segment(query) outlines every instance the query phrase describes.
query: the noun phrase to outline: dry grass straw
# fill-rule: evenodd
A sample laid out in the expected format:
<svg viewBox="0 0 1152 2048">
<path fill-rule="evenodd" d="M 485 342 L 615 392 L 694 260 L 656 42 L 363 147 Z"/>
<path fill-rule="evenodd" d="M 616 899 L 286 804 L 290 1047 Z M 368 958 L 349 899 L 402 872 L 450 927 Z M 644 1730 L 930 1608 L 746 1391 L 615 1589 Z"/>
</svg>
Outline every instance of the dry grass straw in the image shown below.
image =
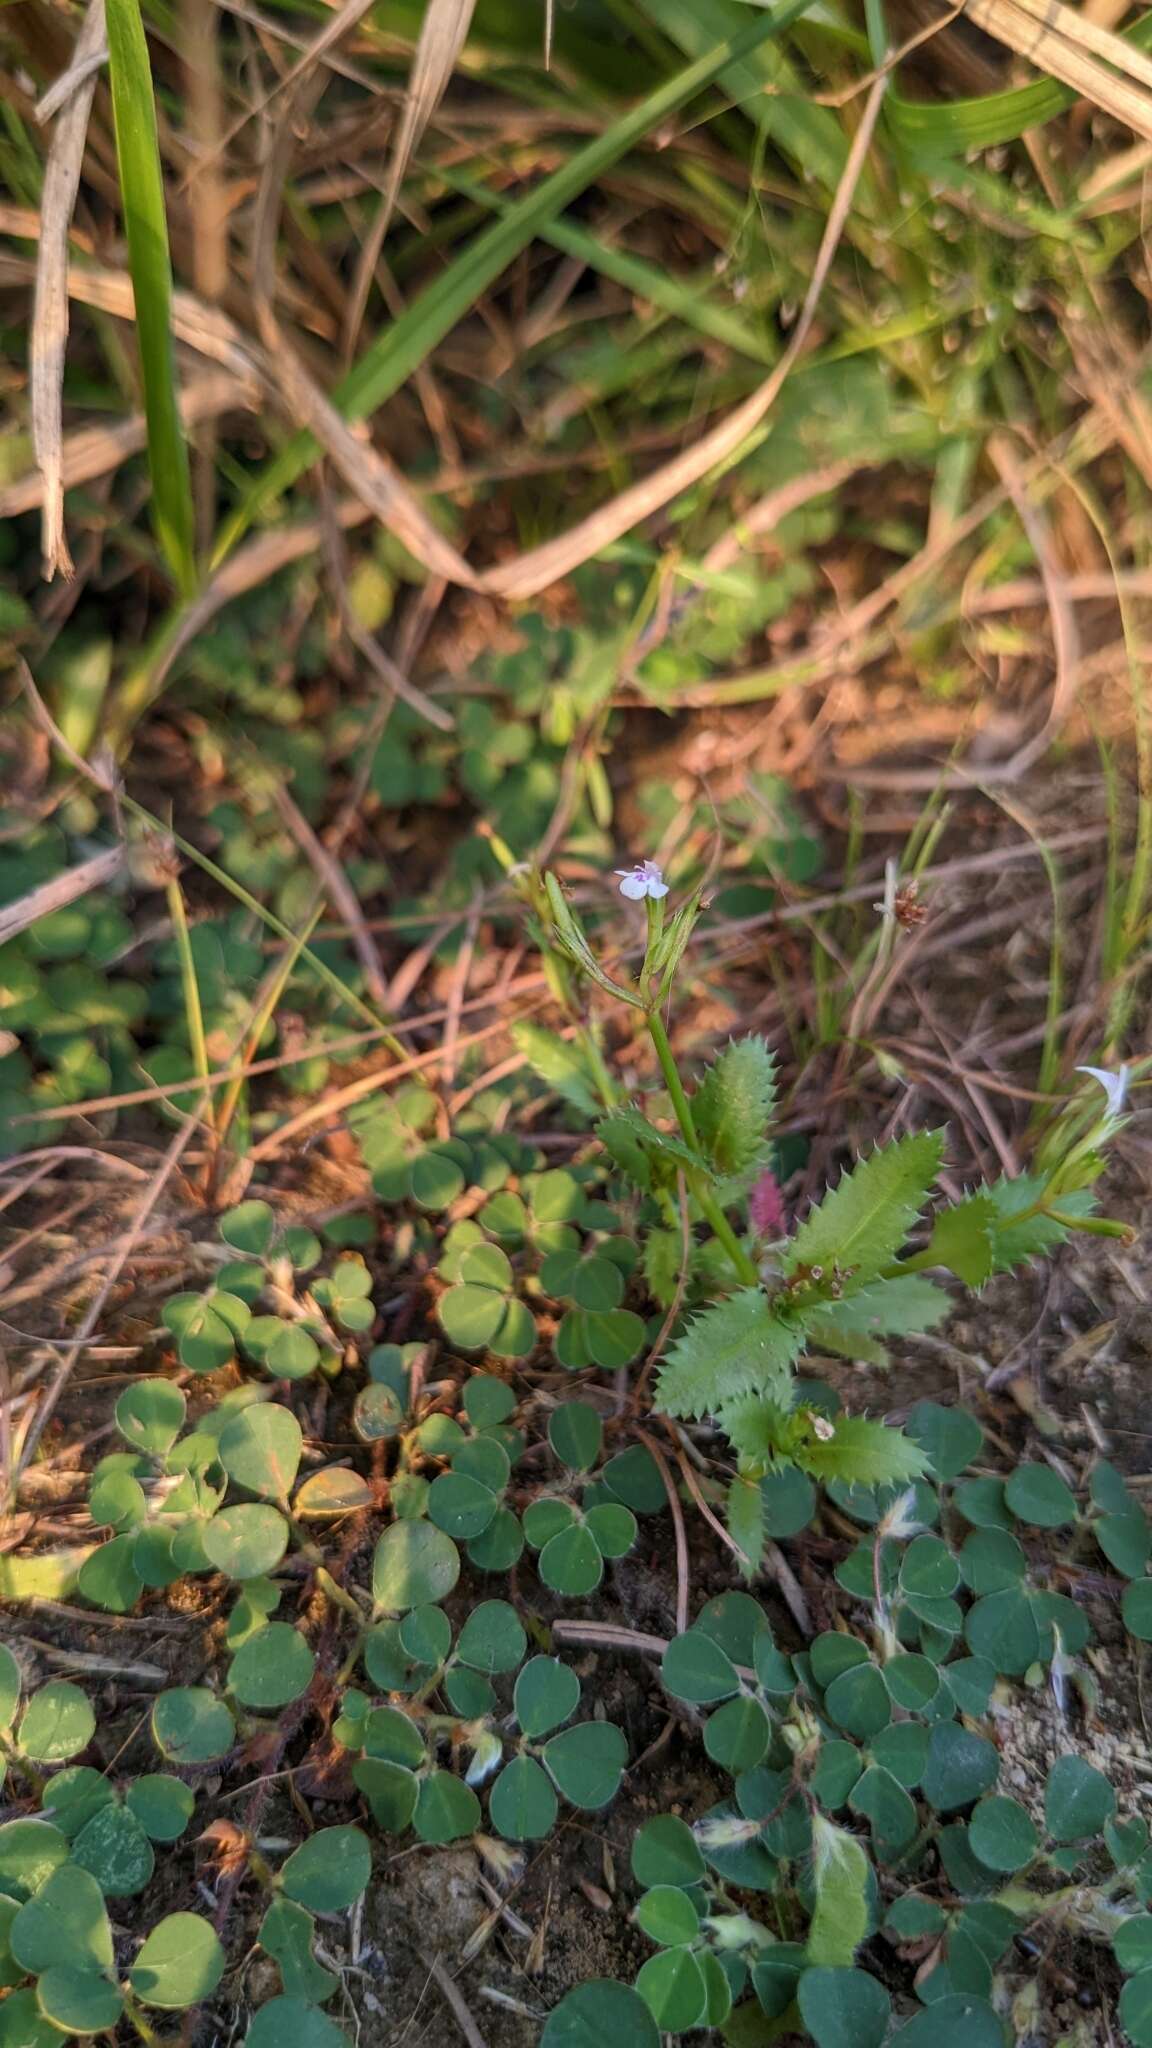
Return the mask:
<svg viewBox="0 0 1152 2048">
<path fill-rule="evenodd" d="M 1006 47 L 1083 96 L 1146 139 L 1152 139 L 1152 60 L 1129 42 L 1058 0 L 968 0 L 967 17 Z"/>
<path fill-rule="evenodd" d="M 90 0 L 76 43 L 73 63 L 38 111 L 42 121 L 57 107 L 61 107 L 45 165 L 29 365 L 33 448 L 43 481 L 41 547 L 44 577 L 74 573 L 64 529 L 62 392 L 69 319 L 68 244 L 74 206 L 78 191 L 98 67 L 105 53 L 105 0 Z"/>
</svg>

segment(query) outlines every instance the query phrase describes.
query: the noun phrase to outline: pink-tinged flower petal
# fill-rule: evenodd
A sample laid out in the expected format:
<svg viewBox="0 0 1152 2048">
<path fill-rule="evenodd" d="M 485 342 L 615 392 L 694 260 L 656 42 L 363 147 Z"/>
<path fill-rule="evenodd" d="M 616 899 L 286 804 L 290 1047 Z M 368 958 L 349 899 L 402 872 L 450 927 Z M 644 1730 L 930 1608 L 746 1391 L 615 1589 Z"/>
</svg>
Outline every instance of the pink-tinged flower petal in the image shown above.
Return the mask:
<svg viewBox="0 0 1152 2048">
<path fill-rule="evenodd" d="M 620 883 L 620 893 L 629 900 L 636 901 L 643 900 L 649 892 L 649 885 L 643 874 L 638 871 L 629 871 L 624 873 Z"/>
<path fill-rule="evenodd" d="M 776 1177 L 770 1169 L 765 1169 L 754 1185 L 749 1196 L 749 1214 L 753 1229 L 759 1237 L 771 1237 L 783 1235 L 786 1225 L 784 1202 Z"/>
</svg>

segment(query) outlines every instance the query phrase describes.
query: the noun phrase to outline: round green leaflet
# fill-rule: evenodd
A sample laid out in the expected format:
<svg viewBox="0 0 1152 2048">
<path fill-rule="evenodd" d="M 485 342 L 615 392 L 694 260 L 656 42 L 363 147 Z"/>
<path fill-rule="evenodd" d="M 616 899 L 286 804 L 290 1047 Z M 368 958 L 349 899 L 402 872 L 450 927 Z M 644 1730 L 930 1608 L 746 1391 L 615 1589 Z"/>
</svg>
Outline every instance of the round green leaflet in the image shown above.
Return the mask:
<svg viewBox="0 0 1152 2048">
<path fill-rule="evenodd" d="M 922 1780 L 923 1793 L 929 1804 L 938 1812 L 954 1810 L 977 1799 L 995 1783 L 999 1770 L 999 1755 L 994 1745 L 985 1738 L 952 1722 L 934 1725 L 930 1733 L 927 1759 Z"/>
<path fill-rule="evenodd" d="M 495 1432 L 491 1432 L 465 1440 L 453 1454 L 453 1472 L 478 1481 L 497 1495 L 503 1494 L 511 1475 L 511 1463 L 508 1453 Z"/>
<path fill-rule="evenodd" d="M 779 1472 L 766 1474 L 759 1482 L 765 1536 L 776 1539 L 794 1536 L 806 1527 L 812 1519 L 816 1505 L 816 1490 L 810 1478 L 795 1467 L 786 1467 Z"/>
<path fill-rule="evenodd" d="M 659 2029 L 647 2005 L 636 1992 L 609 1979 L 592 1979 L 574 1988 L 550 2014 L 541 2037 L 540 2048 L 604 2048 L 607 2042 L 614 2048 L 659 2048 Z"/>
<path fill-rule="evenodd" d="M 569 1501 L 551 1496 L 543 1496 L 532 1502 L 524 1512 L 523 1527 L 526 1540 L 532 1548 L 541 1549 L 556 1535 L 574 1524 L 577 1511 Z"/>
<path fill-rule="evenodd" d="M 869 1819 L 874 1850 L 879 1860 L 886 1862 L 901 1854 L 915 1838 L 917 1827 L 916 1809 L 907 1791 L 893 1774 L 881 1766 L 873 1765 L 864 1771 L 850 1794 L 851 1809 Z"/>
<path fill-rule="evenodd" d="M 1134 1500 L 1122 1513 L 1106 1515 L 1093 1522 L 1092 1527 L 1096 1540 L 1108 1561 L 1127 1578 L 1138 1579 L 1146 1568 L 1152 1549 L 1152 1531 L 1144 1511 Z"/>
<path fill-rule="evenodd" d="M 1007 1531 L 995 1527 L 975 1528 L 965 1541 L 959 1554 L 959 1565 L 965 1583 L 976 1596 L 984 1596 L 1013 1588 L 1025 1577 L 1027 1566 L 1026 1554 L 1017 1539 Z"/>
<path fill-rule="evenodd" d="M 306 1378 L 315 1370 L 320 1360 L 320 1347 L 313 1335 L 299 1323 L 285 1324 L 269 1345 L 262 1361 L 269 1373 L 276 1378 L 294 1380 Z"/>
<path fill-rule="evenodd" d="M 414 1662 L 434 1669 L 445 1660 L 451 1647 L 452 1633 L 451 1623 L 441 1607 L 425 1605 L 411 1610 L 402 1619 L 399 1626 L 399 1643 L 404 1654 Z"/>
<path fill-rule="evenodd" d="M 711 1704 L 732 1696 L 739 1691 L 740 1683 L 734 1664 L 722 1648 L 703 1633 L 690 1629 L 670 1641 L 662 1660 L 661 1675 L 664 1686 L 673 1696 L 694 1704 Z"/>
<path fill-rule="evenodd" d="M 243 1643 L 232 1660 L 228 1673 L 228 1689 L 243 1705 L 255 1709 L 279 1708 L 301 1697 L 311 1682 L 315 1669 L 315 1656 L 299 1630 L 285 1622 L 270 1622 L 258 1630 Z"/>
<path fill-rule="evenodd" d="M 635 1988 L 648 2006 L 654 2020 L 661 2031 L 680 2034 L 703 2022 L 708 2002 L 705 1980 L 695 1955 L 689 1947 L 678 1947 L 665 1950 L 649 1959 L 638 1973 Z"/>
<path fill-rule="evenodd" d="M 321 1967 L 315 1959 L 313 1944 L 316 1928 L 313 1918 L 307 1911 L 279 1894 L 273 1900 L 262 1920 L 258 1936 L 259 1945 L 279 1966 L 282 1985 L 290 1995 L 299 1994 L 318 2004 L 324 2004 L 339 1988 L 339 1979 Z"/>
<path fill-rule="evenodd" d="M 1141 1578 L 1135 1580 L 1126 1587 L 1121 1602 L 1122 1617 L 1126 1628 L 1132 1636 L 1141 1641 L 1152 1641 L 1152 1579 Z"/>
<path fill-rule="evenodd" d="M 233 1319 L 226 1317 L 225 1304 L 234 1303 L 237 1310 L 242 1310 L 245 1322 L 251 1313 L 240 1298 L 220 1293 L 210 1296 L 185 1293 L 171 1298 L 163 1306 L 162 1319 L 165 1325 L 177 1338 L 177 1352 L 181 1364 L 195 1373 L 211 1373 L 230 1363 L 235 1355 L 236 1332 Z"/>
<path fill-rule="evenodd" d="M 60 1830 L 43 1821 L 18 1819 L 0 1825 L 0 1893 L 20 1901 L 28 1899 L 69 1855 L 69 1842 Z"/>
<path fill-rule="evenodd" d="M 816 1968 L 803 1971 L 797 1989 L 798 2006 L 806 2027 L 819 2048 L 880 2048 L 891 2018 L 891 2001 L 883 1986 L 864 1971 L 853 1968 Z"/>
<path fill-rule="evenodd" d="M 10 1650 L 0 1644 L 0 1728 L 5 1730 L 11 1727 L 22 1691 L 23 1679 L 21 1669 Z"/>
<path fill-rule="evenodd" d="M 642 1887 L 675 1885 L 689 1888 L 705 1877 L 704 1859 L 691 1828 L 676 1816 L 659 1815 L 644 1824 L 633 1839 L 631 1854 L 632 1875 Z"/>
<path fill-rule="evenodd" d="M 809 1655 L 812 1677 L 817 1685 L 826 1690 L 844 1672 L 869 1662 L 867 1647 L 855 1638 L 836 1631 L 828 1631 L 815 1637 L 810 1646 Z"/>
<path fill-rule="evenodd" d="M 573 1805 L 585 1810 L 597 1810 L 609 1804 L 618 1789 L 627 1758 L 627 1744 L 622 1730 L 610 1722 L 588 1721 L 562 1731 L 550 1739 L 543 1749 L 543 1760 L 558 1789 Z"/>
<path fill-rule="evenodd" d="M 550 1833 L 556 1822 L 558 1811 L 556 1794 L 544 1771 L 533 1759 L 521 1755 L 507 1765 L 494 1780 L 489 1795 L 489 1815 L 493 1827 L 509 1841 L 541 1840 Z"/>
<path fill-rule="evenodd" d="M 140 1538 L 146 1532 L 118 1535 L 100 1546 L 83 1561 L 78 1576 L 78 1587 L 83 1597 L 108 1612 L 127 1613 L 134 1607 L 141 1591 L 143 1582 L 136 1563 Z"/>
<path fill-rule="evenodd" d="M 263 1199 L 253 1198 L 244 1201 L 221 1216 L 218 1221 L 218 1231 L 223 1242 L 233 1249 L 255 1258 L 261 1258 L 270 1250 L 275 1230 L 275 1218 L 271 1206 Z"/>
<path fill-rule="evenodd" d="M 280 1873 L 281 1888 L 289 1898 L 316 1913 L 334 1913 L 349 1907 L 362 1895 L 370 1879 L 372 1859 L 369 1841 L 360 1829 L 352 1825 L 319 1829 L 289 1857 Z"/>
<path fill-rule="evenodd" d="M 153 1705 L 151 1720 L 154 1740 L 161 1752 L 176 1764 L 193 1765 L 214 1761 L 226 1755 L 235 1741 L 235 1725 L 228 1707 L 206 1688 L 172 1688 L 160 1694 Z"/>
<path fill-rule="evenodd" d="M 275 1569 L 285 1555 L 289 1534 L 288 1525 L 276 1508 L 264 1504 L 243 1504 L 223 1509 L 205 1524 L 202 1534 L 203 1550 L 210 1563 L 227 1576 L 241 1581 L 263 1575 Z"/>
<path fill-rule="evenodd" d="M 243 1409 L 228 1424 L 219 1438 L 218 1457 L 230 1480 L 261 1499 L 286 1503 L 298 1471 L 304 1441 L 299 1423 L 290 1410 L 279 1404 L 264 1404 Z"/>
<path fill-rule="evenodd" d="M 688 1893 L 676 1885 L 658 1885 L 641 1897 L 632 1917 L 650 1939 L 664 1947 L 689 1945 L 697 1939 L 700 1927 L 699 1913 Z"/>
<path fill-rule="evenodd" d="M 1152 1969 L 1146 1969 L 1129 1978 L 1122 1990 L 1118 2005 L 1118 2015 L 1126 2036 L 1135 2048 L 1152 2048 Z"/>
<path fill-rule="evenodd" d="M 569 1719 L 579 1705 L 581 1693 L 580 1681 L 573 1670 L 556 1659 L 539 1654 L 524 1664 L 517 1677 L 513 1697 L 513 1707 L 516 1718 L 525 1737 L 536 1738 L 546 1735 Z"/>
<path fill-rule="evenodd" d="M 977 1858 L 990 1869 L 1012 1873 L 1025 1867 L 1036 1854 L 1039 1846 L 1038 1832 L 1027 1810 L 1014 1799 L 1004 1796 L 994 1796 L 981 1800 L 974 1808 L 968 1826 L 970 1846 Z"/>
<path fill-rule="evenodd" d="M 1005 1500 L 1012 1513 L 1028 1524 L 1045 1528 L 1057 1528 L 1075 1522 L 1077 1514 L 1075 1497 L 1063 1479 L 1048 1465 L 1024 1462 L 1015 1468 L 1005 1483 Z"/>
<path fill-rule="evenodd" d="M 363 1758 L 353 1766 L 352 1775 L 355 1783 L 366 1797 L 376 1825 L 387 1832 L 400 1833 L 411 1823 L 415 1810 L 420 1783 L 412 1772 L 402 1766 L 374 1758 Z"/>
<path fill-rule="evenodd" d="M 405 1420 L 405 1408 L 402 1399 L 391 1385 L 375 1381 L 360 1390 L 354 1403 L 352 1421 L 357 1435 L 365 1442 L 385 1441 L 394 1437 L 402 1430 Z"/>
<path fill-rule="evenodd" d="M 71 1841 L 95 1812 L 116 1802 L 115 1789 L 104 1775 L 86 1766 L 75 1766 L 54 1774 L 44 1792 L 41 1810 L 43 1818 L 51 1820 Z"/>
<path fill-rule="evenodd" d="M 952 1695 L 943 1685 L 939 1667 L 929 1659 L 917 1654 L 908 1653 L 895 1655 L 883 1666 L 883 1676 L 893 1702 L 905 1711 L 925 1714 L 933 1718 L 951 1718 L 953 1710 Z M 931 1711 L 939 1698 L 944 1702 L 943 1713 Z"/>
<path fill-rule="evenodd" d="M 164 1918 L 149 1934 L 128 1974 L 132 1992 L 145 2004 L 165 2010 L 184 2010 L 211 1995 L 221 1979 L 226 1955 L 210 1924 L 200 1916 L 180 1911 Z"/>
<path fill-rule="evenodd" d="M 467 1547 L 468 1558 L 476 1568 L 489 1572 L 505 1572 L 518 1562 L 523 1552 L 525 1541 L 524 1533 L 518 1518 L 509 1508 L 500 1506 L 486 1530 L 477 1537 L 469 1540 Z"/>
<path fill-rule="evenodd" d="M 891 1702 L 881 1671 L 869 1662 L 844 1670 L 827 1689 L 824 1700 L 826 1711 L 836 1723 L 858 1739 L 866 1739 L 877 1734 L 888 1725 L 891 1718 Z"/>
<path fill-rule="evenodd" d="M 949 1994 L 935 2002 L 892 2035 L 891 2048 L 1005 2048 L 1005 2033 L 1003 2025 L 991 2005 L 981 1998 L 970 1994 Z"/>
<path fill-rule="evenodd" d="M 44 1687 L 32 1696 L 25 1709 L 19 1728 L 18 1746 L 22 1754 L 33 1762 L 58 1762 L 67 1760 L 86 1747 L 95 1730 L 95 1714 L 85 1694 L 77 1687 L 67 1682 L 57 1682 Z"/>
<path fill-rule="evenodd" d="M 464 1624 L 456 1644 L 457 1657 L 472 1668 L 491 1675 L 516 1670 L 523 1661 L 527 1647 L 527 1636 L 515 1611 L 506 1601 L 492 1600 L 479 1604 L 472 1610 Z"/>
<path fill-rule="evenodd" d="M 1152 1914 L 1144 1912 L 1122 1921 L 1113 1935 L 1112 1946 L 1119 1966 L 1127 1975 L 1152 1968 Z"/>
<path fill-rule="evenodd" d="M 88 1871 L 67 1862 L 54 1870 L 32 1899 L 20 1907 L 8 1931 L 8 1943 L 15 1961 L 29 1974 L 39 1975 L 66 1956 L 78 1967 L 100 1971 L 109 1969 L 113 1960 L 112 1934 L 102 1890 Z"/>
<path fill-rule="evenodd" d="M 650 1452 L 643 1445 L 636 1445 L 610 1458 L 599 1476 L 611 1495 L 638 1514 L 649 1514 L 661 1511 L 667 1504 L 663 1481 Z"/>
<path fill-rule="evenodd" d="M 706 1723 L 704 1732 L 705 1750 L 712 1760 L 735 1775 L 754 1768 L 762 1762 L 772 1739 L 772 1726 L 763 1707 L 755 1698 L 741 1696 L 722 1704 Z"/>
<path fill-rule="evenodd" d="M 22 1990 L 13 1990 L 0 2004 L 0 2048 L 60 2048 L 60 2031 L 46 2019 L 40 2010 L 35 1989 L 30 1987 Z"/>
<path fill-rule="evenodd" d="M 486 1718 L 496 1712 L 497 1702 L 495 1690 L 490 1680 L 481 1673 L 462 1665 L 455 1665 L 445 1673 L 444 1690 L 448 1703 L 454 1713 L 467 1720 Z"/>
<path fill-rule="evenodd" d="M 585 1402 L 570 1402 L 562 1404 L 552 1412 L 548 1426 L 548 1441 L 555 1455 L 566 1465 L 576 1470 L 589 1470 L 599 1456 L 603 1439 L 603 1424 L 597 1411 Z"/>
<path fill-rule="evenodd" d="M 609 1502 L 589 1507 L 584 1518 L 586 1529 L 604 1559 L 617 1559 L 629 1554 L 636 1541 L 639 1529 L 632 1511 L 621 1505 Z"/>
<path fill-rule="evenodd" d="M 617 1265 L 610 1259 L 593 1255 L 580 1258 L 573 1269 L 570 1286 L 572 1298 L 581 1309 L 597 1312 L 611 1311 L 619 1306 L 625 1292 L 625 1278 Z"/>
<path fill-rule="evenodd" d="M 584 1596 L 593 1591 L 599 1584 L 603 1575 L 602 1555 L 592 1535 L 582 1523 L 574 1523 L 551 1538 L 540 1552 L 538 1568 L 541 1581 L 553 1591 L 572 1597 Z"/>
<path fill-rule="evenodd" d="M 990 1661 L 998 1672 L 1011 1677 L 1021 1677 L 1041 1654 L 1041 1635 L 1033 1603 L 1023 1587 L 1013 1587 L 977 1600 L 965 1618 L 965 1637 L 973 1653 Z"/>
<path fill-rule="evenodd" d="M 318 2007 L 305 1998 L 293 1995 L 274 1998 L 259 2009 L 253 2018 L 245 2037 L 244 2048 L 348 2048 L 349 2037 Z"/>
<path fill-rule="evenodd" d="M 72 1856 L 75 1863 L 92 1874 L 106 1897 L 119 1898 L 136 1896 L 152 1878 L 155 1862 L 152 1845 L 139 1820 L 125 1807 L 110 1804 L 91 1817 L 73 1841 Z"/>
<path fill-rule="evenodd" d="M 378 1611 L 401 1613 L 415 1606 L 438 1603 L 452 1591 L 459 1577 L 460 1557 L 455 1544 L 447 1534 L 430 1523 L 419 1521 L 398 1521 L 386 1529 L 376 1545 L 373 1568 L 373 1600 Z"/>
<path fill-rule="evenodd" d="M 40 1976 L 37 1987 L 37 1998 L 42 2014 L 65 2033 L 84 2035 L 106 2032 L 115 2026 L 124 2007 L 120 1990 L 102 1975 L 58 1964 Z"/>
<path fill-rule="evenodd" d="M 931 1535 L 922 1535 L 913 1539 L 904 1554 L 900 1569 L 900 1584 L 904 1593 L 929 1598 L 947 1597 L 955 1591 L 960 1581 L 960 1569 L 951 1551 L 939 1538 Z"/>
<path fill-rule="evenodd" d="M 164 1457 L 171 1448 L 184 1425 L 186 1413 L 186 1399 L 180 1388 L 161 1378 L 145 1378 L 123 1390 L 116 1404 L 115 1419 L 121 1434 L 137 1449 L 151 1456 Z"/>
<path fill-rule="evenodd" d="M 147 1501 L 142 1487 L 137 1479 L 124 1471 L 111 1471 L 94 1481 L 90 1489 L 88 1503 L 90 1517 L 96 1526 L 124 1531 L 135 1528 L 144 1518 L 147 1511 Z"/>
<path fill-rule="evenodd" d="M 482 1349 L 492 1343 L 504 1320 L 507 1306 L 505 1294 L 497 1288 L 463 1282 L 448 1288 L 437 1304 L 437 1314 L 445 1333 L 452 1342 L 467 1350 Z"/>
<path fill-rule="evenodd" d="M 955 1480 L 978 1455 L 983 1443 L 983 1431 L 975 1419 L 963 1409 L 948 1408 L 927 1399 L 916 1403 L 907 1418 L 906 1433 L 925 1452 L 935 1477 L 942 1481 Z"/>
<path fill-rule="evenodd" d="M 427 1843 L 443 1845 L 470 1835 L 479 1827 L 481 1816 L 480 1804 L 473 1789 L 447 1771 L 437 1770 L 421 1781 L 413 1823 L 416 1833 Z"/>
<path fill-rule="evenodd" d="M 1045 1788 L 1045 1817 L 1049 1833 L 1058 1842 L 1067 1843 L 1081 1841 L 1099 1833 L 1115 1811 L 1115 1794 L 1107 1779 L 1079 1756 L 1065 1755 L 1056 1760 L 1049 1772 Z"/>
<path fill-rule="evenodd" d="M 20 1964 L 13 1959 L 9 1944 L 9 1934 L 12 1923 L 21 1909 L 15 1900 L 0 1895 L 0 1990 L 7 1990 L 22 1983 L 25 1973 Z M 0 2031 L 0 2041 L 4 2037 Z"/>
<path fill-rule="evenodd" d="M 466 1416 L 474 1429 L 481 1430 L 495 1426 L 507 1420 L 516 1408 L 516 1398 L 514 1390 L 494 1374 L 474 1373 L 463 1388 L 463 1405 Z"/>
<path fill-rule="evenodd" d="M 425 1742 L 418 1726 L 403 1710 L 393 1706 L 383 1706 L 370 1711 L 363 1724 L 363 1746 L 366 1756 L 382 1759 L 415 1770 L 425 1761 Z"/>
<path fill-rule="evenodd" d="M 346 1468 L 333 1466 L 317 1471 L 304 1480 L 297 1490 L 293 1503 L 293 1512 L 300 1519 L 322 1519 L 343 1516 L 370 1506 L 373 1500 L 372 1488 L 360 1475 Z"/>
<path fill-rule="evenodd" d="M 176 1840 L 183 1834 L 193 1814 L 195 1804 L 194 1793 L 182 1781 L 166 1774 L 144 1774 L 129 1786 L 125 1796 L 127 1807 L 153 1842 L 168 1843 Z"/>
<path fill-rule="evenodd" d="M 439 1475 L 433 1482 L 428 1496 L 428 1514 L 431 1521 L 448 1536 L 461 1540 L 478 1537 L 491 1525 L 500 1504 L 498 1495 L 481 1481 L 465 1474 L 453 1471 Z"/>
</svg>

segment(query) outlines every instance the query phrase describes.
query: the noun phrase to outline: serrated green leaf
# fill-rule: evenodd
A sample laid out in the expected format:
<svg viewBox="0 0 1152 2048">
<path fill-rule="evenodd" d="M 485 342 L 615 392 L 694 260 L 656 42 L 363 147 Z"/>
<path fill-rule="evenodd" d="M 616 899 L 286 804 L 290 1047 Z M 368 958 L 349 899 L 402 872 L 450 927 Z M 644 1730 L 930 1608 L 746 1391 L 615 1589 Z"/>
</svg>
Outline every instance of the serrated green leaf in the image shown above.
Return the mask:
<svg viewBox="0 0 1152 2048">
<path fill-rule="evenodd" d="M 753 1391 L 786 1408 L 790 1389 L 790 1369 L 806 1342 L 803 1326 L 782 1320 L 760 1288 L 749 1286 L 695 1317 L 671 1348 L 659 1375 L 657 1405 L 668 1414 L 696 1417 L 705 1416 Z"/>
<path fill-rule="evenodd" d="M 977 1289 L 983 1286 L 995 1271 L 996 1205 L 990 1194 L 979 1190 L 936 1215 L 926 1252 L 926 1262 L 947 1268 L 971 1288 Z"/>
<path fill-rule="evenodd" d="M 785 1273 L 792 1276 L 802 1267 L 837 1268 L 862 1280 L 871 1277 L 897 1254 L 926 1199 L 939 1171 L 944 1143 L 943 1132 L 921 1132 L 906 1137 L 860 1161 L 823 1200 L 799 1228 L 786 1253 Z"/>
<path fill-rule="evenodd" d="M 867 1418 L 839 1415 L 831 1421 L 832 1435 L 826 1439 L 813 1437 L 793 1454 L 803 1469 L 822 1481 L 840 1478 L 859 1485 L 905 1484 L 919 1478 L 929 1469 L 927 1458 L 918 1445 L 896 1428 Z"/>
<path fill-rule="evenodd" d="M 716 1172 L 726 1176 L 741 1175 L 756 1167 L 762 1160 L 769 1124 L 775 1104 L 775 1059 L 762 1038 L 753 1036 L 728 1044 L 708 1070 L 692 1099 L 693 1120 L 702 1146 Z"/>
</svg>

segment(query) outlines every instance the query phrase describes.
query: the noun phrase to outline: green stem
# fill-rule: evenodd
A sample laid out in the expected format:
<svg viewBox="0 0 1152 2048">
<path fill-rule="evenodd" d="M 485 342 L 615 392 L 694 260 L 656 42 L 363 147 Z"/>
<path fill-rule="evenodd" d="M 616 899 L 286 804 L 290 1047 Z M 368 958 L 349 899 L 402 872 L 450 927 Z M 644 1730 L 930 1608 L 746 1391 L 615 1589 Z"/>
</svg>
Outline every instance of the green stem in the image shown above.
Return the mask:
<svg viewBox="0 0 1152 2048">
<path fill-rule="evenodd" d="M 747 1285 L 757 1285 L 760 1277 L 757 1266 L 741 1245 L 701 1171 L 690 1176 L 690 1186 L 705 1219 L 726 1251 L 735 1269 Z M 658 1012 L 654 1010 L 646 1013 L 648 1028 L 681 1132 L 686 1143 L 696 1150 L 698 1141 L 690 1106 L 681 1081 L 664 1024 Z"/>
<path fill-rule="evenodd" d="M 685 1142 L 695 1149 L 698 1143 L 690 1106 L 681 1081 L 663 1021 L 657 1011 L 647 1012 L 647 1024 L 678 1123 Z"/>
<path fill-rule="evenodd" d="M 185 905 L 179 880 L 174 877 L 166 883 L 166 897 L 178 955 L 186 1025 L 194 1070 L 200 1080 L 205 1082 L 211 1070 L 208 1056 L 200 995 Z M 212 1122 L 212 1107 L 210 1099 L 207 1108 L 208 1119 Z"/>
</svg>

